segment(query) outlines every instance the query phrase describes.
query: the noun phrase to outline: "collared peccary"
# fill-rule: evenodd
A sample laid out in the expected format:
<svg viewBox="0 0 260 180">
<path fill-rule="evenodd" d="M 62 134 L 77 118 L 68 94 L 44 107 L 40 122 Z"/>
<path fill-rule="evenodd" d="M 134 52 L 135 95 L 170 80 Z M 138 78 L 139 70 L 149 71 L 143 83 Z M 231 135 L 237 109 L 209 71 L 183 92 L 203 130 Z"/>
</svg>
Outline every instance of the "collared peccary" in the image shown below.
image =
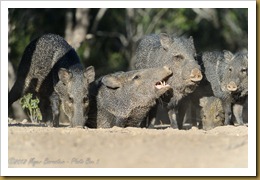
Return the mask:
<svg viewBox="0 0 260 180">
<path fill-rule="evenodd" d="M 174 91 L 163 101 L 168 101 L 167 109 L 171 123 L 172 128 L 178 128 L 177 122 L 178 114 L 183 109 L 179 109 L 178 106 L 180 100 L 188 94 L 194 91 L 198 83 L 202 78 L 200 67 L 196 61 L 194 57 L 196 56 L 196 52 L 192 36 L 191 38 L 180 37 L 171 37 L 164 33 L 158 35 L 154 34 L 146 36 L 142 38 L 137 48 L 136 53 L 136 59 L 135 68 L 137 69 L 167 66 L 170 68 L 173 74 L 169 80 L 167 81 Z M 152 119 L 156 116 L 152 111 L 151 113 Z"/>
<path fill-rule="evenodd" d="M 221 100 L 220 99 L 213 96 L 209 97 L 204 97 L 200 99 L 201 112 L 200 113 L 200 119 L 202 123 L 202 128 L 205 130 L 209 130 L 215 128 L 215 127 L 224 125 L 224 120 L 225 118 L 224 111 Z"/>
<path fill-rule="evenodd" d="M 141 123 L 149 111 L 151 107 L 155 105 L 157 99 L 165 92 L 170 89 L 169 85 L 164 82 L 171 76 L 172 72 L 169 68 L 165 66 L 166 67 L 135 70 L 127 72 L 119 72 L 112 74 L 107 75 L 95 81 L 95 83 L 91 89 L 91 108 L 89 114 L 89 118 L 87 122 L 87 126 L 91 128 L 109 128 L 114 126 L 125 127 L 143 127 Z"/>
<path fill-rule="evenodd" d="M 205 75 L 208 81 L 210 82 L 214 95 L 222 100 L 223 107 L 225 112 L 225 120 L 224 124 L 227 125 L 231 123 L 232 111 L 233 109 L 233 114 L 238 124 L 243 125 L 243 107 L 246 101 L 248 94 L 248 55 L 247 51 L 240 51 L 234 54 L 229 51 L 224 50 L 222 53 L 217 51 L 213 52 L 207 52 L 203 53 L 202 58 L 203 63 L 205 67 Z"/>
<path fill-rule="evenodd" d="M 230 51 L 222 51 L 205 52 L 198 56 L 197 59 L 200 65 L 202 70 L 203 78 L 198 87 L 190 94 L 187 97 L 183 98 L 180 104 L 180 109 L 184 110 L 179 119 L 178 124 L 181 126 L 183 122 L 183 118 L 185 114 L 185 108 L 190 101 L 193 106 L 191 115 L 194 121 L 192 125 L 196 125 L 196 112 L 201 111 L 200 107 L 198 107 L 201 98 L 206 97 L 214 96 L 221 99 L 222 105 L 225 112 L 225 120 L 224 124 L 229 124 L 234 123 L 243 124 L 243 117 L 246 113 L 246 103 L 248 91 L 248 85 L 247 64 L 248 60 L 247 55 L 247 51 L 240 51 L 233 55 Z M 231 118 L 238 122 L 231 121 Z M 242 112 L 244 108 L 245 113 Z M 232 118 L 232 115 L 236 116 Z"/>
<path fill-rule="evenodd" d="M 95 72 L 93 67 L 91 66 L 85 69 L 81 64 L 78 56 L 74 49 L 60 36 L 52 34 L 47 34 L 34 40 L 27 46 L 25 50 L 18 68 L 17 79 L 14 85 L 8 95 L 9 99 L 8 101 L 9 107 L 15 101 L 25 94 L 30 92 L 41 100 L 39 105 L 43 118 L 43 122 L 50 122 L 50 125 L 55 127 L 59 126 L 59 115 L 60 105 L 69 119 L 71 127 L 79 126 L 83 127 L 86 121 L 89 107 L 88 92 L 88 87 L 90 82 L 94 81 Z"/>
</svg>

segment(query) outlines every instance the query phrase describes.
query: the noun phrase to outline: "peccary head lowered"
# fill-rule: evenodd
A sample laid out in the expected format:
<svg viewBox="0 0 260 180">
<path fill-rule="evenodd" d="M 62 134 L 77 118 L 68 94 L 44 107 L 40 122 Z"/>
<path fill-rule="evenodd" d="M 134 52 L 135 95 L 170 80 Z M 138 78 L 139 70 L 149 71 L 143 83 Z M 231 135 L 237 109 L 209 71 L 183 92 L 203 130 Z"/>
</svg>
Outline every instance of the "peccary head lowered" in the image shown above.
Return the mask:
<svg viewBox="0 0 260 180">
<path fill-rule="evenodd" d="M 94 81 L 95 74 L 93 66 L 87 67 L 89 68 L 84 69 L 80 66 L 75 65 L 75 66 L 70 67 L 70 69 L 61 68 L 58 72 L 58 75 L 60 80 L 54 88 L 55 92 L 59 95 L 61 102 L 62 107 L 65 113 L 68 117 L 69 118 L 71 127 L 78 127 L 76 126 L 82 127 L 84 126 L 87 118 L 87 114 L 89 110 L 89 102 L 88 91 L 89 83 L 90 83 Z"/>
<path fill-rule="evenodd" d="M 221 100 L 213 96 L 209 97 L 204 97 L 200 99 L 201 113 L 201 118 L 204 131 L 205 130 L 209 130 L 215 128 L 215 127 L 224 125 L 224 121 L 225 117 L 224 111 Z"/>
<path fill-rule="evenodd" d="M 221 86 L 222 91 L 228 91 L 232 93 L 240 93 L 243 95 L 247 95 L 248 91 L 248 56 L 247 51 L 242 51 L 237 53 L 233 55 L 230 51 L 224 51 L 224 57 L 225 61 L 227 64 L 224 70 L 223 75 L 224 76 L 220 76 Z"/>
<path fill-rule="evenodd" d="M 160 97 L 165 92 L 170 89 L 169 85 L 164 82 L 173 73 L 167 66 L 160 68 L 155 68 L 138 70 L 126 72 L 122 72 L 116 73 L 109 75 L 104 76 L 101 80 L 101 85 L 96 99 L 97 103 L 98 112 L 97 113 L 97 128 L 107 128 L 115 126 L 125 127 L 130 126 L 134 127 L 138 127 L 143 119 L 147 114 L 151 107 L 155 105 L 156 99 Z"/>
<path fill-rule="evenodd" d="M 195 88 L 197 83 L 202 79 L 202 75 L 200 69 L 200 67 L 194 58 L 196 55 L 196 51 L 194 45 L 193 38 L 177 37 L 171 37 L 164 33 L 157 35 L 153 35 L 145 36 L 140 42 L 137 48 L 136 55 L 136 63 L 135 65 L 136 69 L 148 68 L 155 67 L 167 66 L 173 71 L 173 76 L 167 81 L 172 87 L 174 92 L 173 96 L 176 96 L 177 100 L 181 99 L 185 95 L 192 92 Z"/>
</svg>

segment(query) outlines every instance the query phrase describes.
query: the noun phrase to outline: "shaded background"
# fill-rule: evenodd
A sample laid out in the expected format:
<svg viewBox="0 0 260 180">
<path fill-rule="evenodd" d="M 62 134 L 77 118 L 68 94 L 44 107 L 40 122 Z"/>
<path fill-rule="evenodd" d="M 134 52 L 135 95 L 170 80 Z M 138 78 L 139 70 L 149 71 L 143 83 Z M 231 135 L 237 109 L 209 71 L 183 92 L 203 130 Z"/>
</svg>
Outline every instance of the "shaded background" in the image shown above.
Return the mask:
<svg viewBox="0 0 260 180">
<path fill-rule="evenodd" d="M 135 50 L 139 39 L 146 34 L 165 32 L 171 34 L 193 36 L 197 53 L 209 50 L 219 50 L 226 49 L 234 52 L 241 49 L 247 48 L 248 36 L 248 9 L 169 9 L 102 9 L 60 9 L 51 8 L 49 9 L 20 9 L 8 9 L 9 29 L 8 33 L 9 41 L 9 54 L 8 58 L 9 64 L 9 91 L 16 78 L 16 71 L 24 50 L 30 41 L 46 33 L 51 33 L 58 34 L 66 39 L 76 50 L 81 60 L 85 67 L 91 65 L 95 66 L 96 77 L 121 70 L 125 71 L 133 68 Z M 15 119 L 22 119 L 26 117 L 17 102 L 12 105 Z"/>
</svg>

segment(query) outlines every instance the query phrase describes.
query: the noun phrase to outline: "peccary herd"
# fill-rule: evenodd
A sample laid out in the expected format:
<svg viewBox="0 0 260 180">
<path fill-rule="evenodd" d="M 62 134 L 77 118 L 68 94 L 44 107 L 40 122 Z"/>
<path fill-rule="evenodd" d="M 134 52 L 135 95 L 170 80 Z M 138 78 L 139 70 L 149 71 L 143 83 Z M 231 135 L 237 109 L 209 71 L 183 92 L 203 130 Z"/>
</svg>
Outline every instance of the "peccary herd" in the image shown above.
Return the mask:
<svg viewBox="0 0 260 180">
<path fill-rule="evenodd" d="M 25 50 L 18 68 L 17 79 L 8 96 L 8 106 L 29 92 L 40 99 L 39 106 L 44 122 L 53 127 L 59 127 L 60 108 L 62 109 L 69 119 L 71 127 L 110 128 L 114 126 L 125 127 L 131 127 L 154 128 L 158 120 L 157 115 L 159 107 L 165 110 L 169 118 L 171 127 L 182 129 L 187 109 L 191 108 L 192 125 L 208 130 L 217 126 L 233 124 L 243 125 L 246 120 L 245 109 L 247 109 L 248 83 L 248 53 L 244 50 L 233 54 L 229 51 L 216 51 L 197 54 L 194 45 L 193 38 L 179 37 L 162 33 L 158 35 L 149 35 L 142 38 L 139 43 L 136 52 L 135 69 L 127 72 L 118 72 L 106 75 L 95 80 L 95 71 L 93 65 L 84 69 L 76 52 L 62 37 L 52 34 L 47 34 L 32 41 Z"/>
</svg>

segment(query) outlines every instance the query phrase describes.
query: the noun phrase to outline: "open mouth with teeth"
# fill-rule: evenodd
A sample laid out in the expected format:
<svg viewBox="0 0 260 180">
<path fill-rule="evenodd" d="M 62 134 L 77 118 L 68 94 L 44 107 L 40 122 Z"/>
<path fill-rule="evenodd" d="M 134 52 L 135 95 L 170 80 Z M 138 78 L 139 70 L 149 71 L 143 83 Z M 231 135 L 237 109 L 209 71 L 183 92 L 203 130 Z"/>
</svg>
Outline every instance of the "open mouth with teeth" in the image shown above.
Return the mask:
<svg viewBox="0 0 260 180">
<path fill-rule="evenodd" d="M 162 80 L 155 83 L 155 88 L 159 90 L 165 88 L 170 88 L 170 86 L 167 82 L 167 80 L 168 80 L 170 76 L 165 77 L 167 78 L 162 79 Z"/>
<path fill-rule="evenodd" d="M 168 87 L 169 87 L 171 86 L 164 81 L 160 81 L 155 84 L 156 89 L 160 89 Z"/>
</svg>

